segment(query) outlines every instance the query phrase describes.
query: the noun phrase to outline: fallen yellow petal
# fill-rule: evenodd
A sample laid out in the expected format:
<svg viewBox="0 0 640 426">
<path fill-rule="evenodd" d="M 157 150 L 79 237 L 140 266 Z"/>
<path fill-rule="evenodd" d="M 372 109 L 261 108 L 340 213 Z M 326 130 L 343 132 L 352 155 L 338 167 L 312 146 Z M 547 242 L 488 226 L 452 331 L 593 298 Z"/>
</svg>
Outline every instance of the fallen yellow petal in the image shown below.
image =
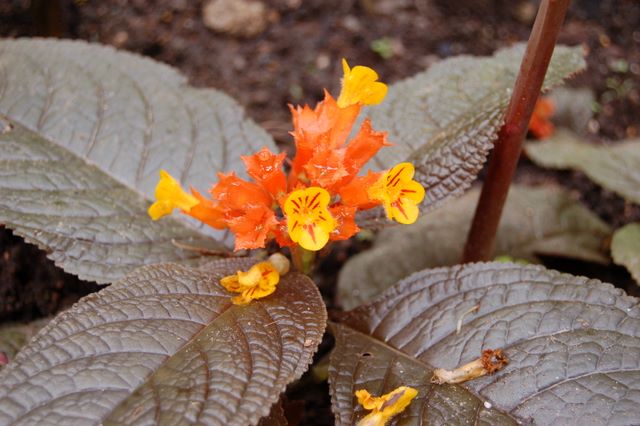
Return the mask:
<svg viewBox="0 0 640 426">
<path fill-rule="evenodd" d="M 355 392 L 358 402 L 367 410 L 372 411 L 364 417 L 358 422 L 357 426 L 384 426 L 391 418 L 405 410 L 418 393 L 416 389 L 402 385 L 391 392 L 379 397 L 374 397 L 366 390 L 362 389 Z"/>
<path fill-rule="evenodd" d="M 287 258 L 278 253 L 271 255 L 268 261 L 258 263 L 254 265 L 247 271 L 239 271 L 235 274 L 223 277 L 219 283 L 228 291 L 241 294 L 231 299 L 233 303 L 239 305 L 247 304 L 253 300 L 263 298 L 271 294 L 275 291 L 281 275 L 287 274 L 289 267 L 289 262 Z"/>
</svg>

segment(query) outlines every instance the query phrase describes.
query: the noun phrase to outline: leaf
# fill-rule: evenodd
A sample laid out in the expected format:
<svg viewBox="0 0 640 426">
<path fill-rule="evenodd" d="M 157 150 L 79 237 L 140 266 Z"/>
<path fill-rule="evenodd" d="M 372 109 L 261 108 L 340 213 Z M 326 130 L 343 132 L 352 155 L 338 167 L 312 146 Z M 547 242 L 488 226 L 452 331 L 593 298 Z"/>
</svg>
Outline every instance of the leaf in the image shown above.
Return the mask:
<svg viewBox="0 0 640 426">
<path fill-rule="evenodd" d="M 627 268 L 637 283 L 640 284 L 640 223 L 631 223 L 615 231 L 613 235 L 611 246 L 611 251 L 614 262 Z"/>
<path fill-rule="evenodd" d="M 258 426 L 287 426 L 288 424 L 287 418 L 286 418 L 282 403 L 282 399 L 281 399 L 273 405 L 270 412 L 267 416 L 262 418 L 258 424 Z"/>
<path fill-rule="evenodd" d="M 231 296 L 217 283 L 221 277 L 249 266 L 252 260 L 226 259 L 200 269 L 173 264 L 154 265 L 143 267 L 98 293 L 87 296 L 69 310 L 58 316 L 35 337 L 0 374 L 0 424 L 17 423 L 40 424 L 46 419 L 59 424 L 204 424 L 243 425 L 255 424 L 266 415 L 288 383 L 300 377 L 307 368 L 322 337 L 326 320 L 326 310 L 316 286 L 305 276 L 293 272 L 283 276 L 274 294 L 244 306 L 231 305 Z"/>
<path fill-rule="evenodd" d="M 444 206 L 419 218 L 415 225 L 391 227 L 381 232 L 374 247 L 351 258 L 340 272 L 338 283 L 338 296 L 344 308 L 350 309 L 368 301 L 400 279 L 418 270 L 440 266 L 449 266 L 459 264 L 479 194 L 479 189 L 473 189 L 459 199 L 451 201 Z M 537 255 L 545 255 L 571 257 L 589 261 L 608 263 L 609 259 L 604 242 L 611 234 L 611 229 L 593 213 L 572 198 L 569 193 L 557 187 L 547 186 L 538 188 L 515 185 L 510 190 L 496 238 L 495 255 L 508 255 L 512 258 L 538 262 Z"/>
<path fill-rule="evenodd" d="M 213 234 L 201 227 L 198 231 L 182 217 L 169 218 L 153 224 L 145 213 L 154 193 L 159 169 L 164 168 L 178 179 L 203 191 L 208 189 L 218 170 L 242 170 L 239 156 L 265 146 L 274 147 L 272 139 L 258 126 L 246 117 L 242 107 L 225 95 L 212 89 L 195 89 L 186 85 L 184 77 L 165 65 L 108 47 L 81 42 L 21 39 L 0 41 L 0 221 L 31 242 L 50 252 L 50 257 L 62 268 L 85 279 L 105 283 L 121 277 L 139 265 L 169 261 L 187 261 L 199 257 L 198 253 L 178 249 L 171 241 L 223 250 L 225 246 L 209 238 Z"/>
<path fill-rule="evenodd" d="M 13 323 L 2 325 L 0 328 L 0 352 L 4 353 L 10 361 L 18 351 L 23 346 L 44 326 L 50 321 L 50 318 L 43 318 L 26 324 L 20 323 Z"/>
<path fill-rule="evenodd" d="M 500 425 L 521 424 L 550 425 L 579 425 L 640 424 L 640 307 L 638 300 L 611 286 L 595 280 L 563 274 L 537 266 L 523 266 L 500 263 L 478 263 L 423 271 L 400 282 L 371 304 L 348 313 L 343 323 L 331 326 L 336 338 L 336 346 L 332 354 L 329 379 L 336 425 L 351 425 L 364 414 L 353 396 L 356 389 L 365 389 L 374 394 L 383 394 L 402 384 L 418 389 L 419 393 L 407 410 L 398 417 L 397 424 L 461 425 L 466 424 Z M 434 385 L 429 382 L 433 368 L 452 369 L 478 358 L 482 350 L 502 348 L 510 361 L 504 369 L 495 374 L 456 385 Z M 462 318 L 461 334 L 456 334 L 457 322 Z M 476 313 L 467 313 L 473 306 L 479 306 Z"/>
<path fill-rule="evenodd" d="M 571 169 L 579 171 L 585 174 L 596 183 L 614 192 L 629 201 L 640 204 L 640 139 L 629 140 L 615 143 L 614 145 L 602 146 L 583 143 L 578 135 L 566 130 L 558 130 L 552 137 L 542 142 L 525 144 L 526 155 L 539 166 L 557 169 Z"/>
<path fill-rule="evenodd" d="M 596 101 L 593 91 L 587 88 L 582 88 L 578 89 L 572 88 L 560 87 L 552 92 L 549 96 L 554 104 L 555 110 L 552 117 L 552 120 L 556 126 L 570 129 L 577 133 L 587 133 L 588 122 L 593 118 L 593 106 Z"/>
<path fill-rule="evenodd" d="M 450 196 L 460 195 L 473 181 L 482 167 L 502 124 L 503 114 L 509 101 L 524 50 L 524 45 L 518 45 L 511 48 L 498 51 L 493 57 L 459 56 L 441 61 L 422 73 L 392 85 L 383 104 L 370 109 L 368 113 L 376 129 L 388 131 L 389 140 L 395 144 L 392 148 L 381 150 L 374 159 L 376 168 L 385 169 L 403 161 L 412 161 L 416 167 L 416 177 L 426 188 L 425 208 L 433 208 Z M 562 83 L 564 79 L 584 69 L 586 65 L 581 47 L 556 46 L 543 87 L 549 89 Z"/>
</svg>

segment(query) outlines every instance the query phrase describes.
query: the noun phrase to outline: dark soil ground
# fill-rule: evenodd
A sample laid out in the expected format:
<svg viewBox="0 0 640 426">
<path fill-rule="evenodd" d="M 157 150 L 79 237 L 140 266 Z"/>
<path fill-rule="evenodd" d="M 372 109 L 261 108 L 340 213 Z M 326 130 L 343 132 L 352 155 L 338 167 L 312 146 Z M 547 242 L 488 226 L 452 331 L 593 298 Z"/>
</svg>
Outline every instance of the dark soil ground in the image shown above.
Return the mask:
<svg viewBox="0 0 640 426">
<path fill-rule="evenodd" d="M 0 37 L 55 35 L 109 44 L 145 55 L 178 67 L 194 85 L 223 89 L 246 107 L 250 116 L 263 125 L 284 148 L 292 144 L 288 132 L 291 128 L 287 103 L 316 103 L 325 86 L 336 94 L 341 73 L 339 59 L 345 57 L 353 64 L 366 64 L 375 68 L 386 82 L 393 82 L 412 75 L 442 58 L 459 54 L 487 55 L 514 42 L 527 39 L 537 5 L 535 0 L 272 0 L 262 2 L 267 6 L 265 31 L 249 38 L 239 38 L 205 28 L 202 17 L 203 1 L 183 0 L 75 0 L 45 1 L 9 0 L 0 3 Z M 637 0 L 575 0 L 572 5 L 560 36 L 560 43 L 588 46 L 588 70 L 574 79 L 570 85 L 591 88 L 597 96 L 597 113 L 588 127 L 596 140 L 615 140 L 636 137 L 640 131 L 640 4 Z M 6 230 L 0 228 L 0 320 L 26 320 L 52 314 L 86 294 L 97 290 L 98 286 L 82 282 L 58 269 L 36 248 L 25 244 Z M 640 219 L 640 209 L 592 183 L 580 173 L 542 171 L 524 160 L 517 179 L 530 182 L 557 182 L 576 192 L 582 201 L 615 227 Z M 302 399 L 306 401 L 304 425 L 332 423 L 326 384 L 314 384 L 307 378 L 289 391 L 289 407 L 297 407 L 291 400 Z M 630 293 L 639 294 L 623 268 L 598 268 L 557 259 L 548 259 L 547 266 L 618 283 Z M 348 255 L 361 247 L 344 244 L 338 246 L 320 271 L 323 277 L 321 288 L 331 308 L 335 271 Z M 329 350 L 330 342 L 324 342 L 320 356 Z"/>
</svg>

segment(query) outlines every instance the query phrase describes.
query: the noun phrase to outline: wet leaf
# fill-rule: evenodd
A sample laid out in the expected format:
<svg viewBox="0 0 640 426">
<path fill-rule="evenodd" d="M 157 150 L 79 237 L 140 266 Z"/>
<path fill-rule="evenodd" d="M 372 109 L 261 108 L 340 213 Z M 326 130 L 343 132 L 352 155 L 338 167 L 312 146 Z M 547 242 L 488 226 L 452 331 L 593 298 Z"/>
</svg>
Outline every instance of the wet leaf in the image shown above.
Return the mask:
<svg viewBox="0 0 640 426">
<path fill-rule="evenodd" d="M 631 223 L 615 231 L 611 245 L 611 251 L 614 262 L 627 268 L 637 283 L 640 284 L 640 223 Z"/>
<path fill-rule="evenodd" d="M 440 266 L 451 266 L 459 263 L 479 195 L 479 189 L 473 189 L 459 199 L 450 201 L 440 208 L 423 216 L 413 225 L 388 228 L 381 232 L 373 248 L 351 258 L 339 273 L 338 294 L 340 301 L 345 308 L 350 309 L 369 300 L 402 278 L 418 270 Z M 538 188 L 514 185 L 510 191 L 497 234 L 495 256 L 507 255 L 512 258 L 538 262 L 537 255 L 561 256 L 606 263 L 610 261 L 604 242 L 611 234 L 611 229 L 593 213 L 572 198 L 569 193 L 557 187 L 547 186 Z"/>
<path fill-rule="evenodd" d="M 62 268 L 87 280 L 110 283 L 140 265 L 168 261 L 189 261 L 200 254 L 177 248 L 172 241 L 220 250 L 225 247 L 209 237 L 213 234 L 204 228 L 197 229 L 178 215 L 153 224 L 145 212 L 152 198 L 160 167 L 164 168 L 184 183 L 206 191 L 219 170 L 242 170 L 239 156 L 266 146 L 274 148 L 272 140 L 260 127 L 247 118 L 242 108 L 227 96 L 214 90 L 191 88 L 177 71 L 151 60 L 103 46 L 81 42 L 21 39 L 0 41 L 0 221 L 30 242 L 48 251 L 51 258 Z"/>
<path fill-rule="evenodd" d="M 434 207 L 448 197 L 458 195 L 471 185 L 484 163 L 502 122 L 502 117 L 508 103 L 524 50 L 524 45 L 517 46 L 499 51 L 492 57 L 459 56 L 441 61 L 422 73 L 392 85 L 383 104 L 370 109 L 368 113 L 374 124 L 374 128 L 387 131 L 394 147 L 381 150 L 374 159 L 374 168 L 385 169 L 403 161 L 412 161 L 416 167 L 416 177 L 427 188 L 424 207 Z M 550 65 L 544 85 L 546 89 L 559 85 L 564 79 L 585 68 L 582 48 L 557 46 Z"/>
<path fill-rule="evenodd" d="M 307 368 L 320 341 L 325 327 L 326 313 L 322 299 L 315 285 L 304 275 L 290 273 L 282 277 L 275 294 L 243 306 L 231 305 L 231 295 L 218 284 L 220 277 L 250 266 L 251 260 L 229 259 L 215 262 L 202 270 L 175 264 L 154 265 L 143 267 L 98 293 L 86 297 L 69 310 L 58 316 L 31 341 L 0 374 L 0 424 L 42 424 L 44 420 L 59 424 L 81 423 L 92 424 L 159 424 L 163 425 L 202 424 L 249 425 L 266 416 L 288 383 L 300 377 Z"/>
<path fill-rule="evenodd" d="M 640 204 L 640 139 L 618 142 L 612 145 L 595 145 L 584 142 L 578 135 L 567 130 L 559 130 L 550 138 L 544 141 L 526 144 L 525 148 L 527 156 L 539 166 L 557 169 L 572 169 L 582 172 L 595 182 L 603 187 L 616 193 L 629 201 Z"/>
<path fill-rule="evenodd" d="M 595 280 L 563 274 L 537 266 L 524 266 L 500 263 L 480 263 L 422 271 L 396 284 L 370 305 L 359 308 L 347 314 L 344 322 L 331 326 L 336 338 L 336 347 L 331 357 L 330 380 L 333 407 L 338 425 L 351 425 L 364 414 L 355 401 L 354 390 L 365 389 L 374 394 L 383 394 L 400 385 L 415 387 L 419 393 L 407 410 L 398 417 L 398 424 L 459 425 L 468 424 L 495 425 L 533 424 L 537 425 L 640 424 L 640 307 L 638 300 L 611 286 Z M 494 374 L 455 385 L 434 385 L 429 382 L 434 368 L 452 369 L 478 358 L 483 349 L 503 349 L 510 362 L 505 368 Z M 462 318 L 461 332 L 456 334 L 457 323 Z M 478 309 L 469 313 L 475 305 Z"/>
</svg>

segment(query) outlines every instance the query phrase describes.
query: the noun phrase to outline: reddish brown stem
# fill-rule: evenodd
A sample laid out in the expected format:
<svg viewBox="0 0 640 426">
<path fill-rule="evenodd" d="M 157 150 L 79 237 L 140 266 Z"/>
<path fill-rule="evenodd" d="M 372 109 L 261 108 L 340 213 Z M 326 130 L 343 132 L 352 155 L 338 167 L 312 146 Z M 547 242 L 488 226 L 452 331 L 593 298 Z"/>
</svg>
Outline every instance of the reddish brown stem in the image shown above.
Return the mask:
<svg viewBox="0 0 640 426">
<path fill-rule="evenodd" d="M 528 43 L 505 117 L 505 123 L 499 133 L 490 161 L 479 201 L 467 240 L 462 261 L 467 262 L 491 260 L 495 237 L 503 208 L 522 148 L 522 143 L 552 55 L 558 34 L 565 16 L 570 0 L 542 0 Z"/>
</svg>

